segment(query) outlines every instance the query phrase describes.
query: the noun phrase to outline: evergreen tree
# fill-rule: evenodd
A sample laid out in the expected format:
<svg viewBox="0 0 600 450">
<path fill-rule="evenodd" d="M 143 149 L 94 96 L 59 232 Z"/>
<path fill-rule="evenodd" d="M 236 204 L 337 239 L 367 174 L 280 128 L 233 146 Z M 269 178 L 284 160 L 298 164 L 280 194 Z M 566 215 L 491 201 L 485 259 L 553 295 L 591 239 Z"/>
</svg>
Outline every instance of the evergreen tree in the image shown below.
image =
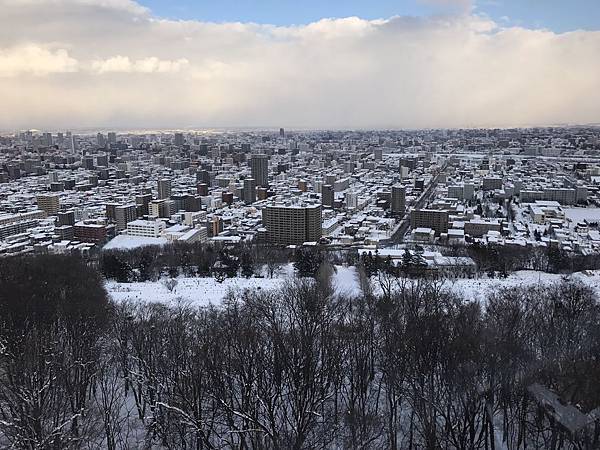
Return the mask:
<svg viewBox="0 0 600 450">
<path fill-rule="evenodd" d="M 254 262 L 251 254 L 247 250 L 241 254 L 241 273 L 243 277 L 248 278 L 252 277 L 254 274 L 254 269 L 253 264 Z"/>
<path fill-rule="evenodd" d="M 320 250 L 309 248 L 300 248 L 296 251 L 295 258 L 294 267 L 300 277 L 310 277 L 314 278 L 316 276 L 324 258 Z"/>
<path fill-rule="evenodd" d="M 113 279 L 118 282 L 127 283 L 131 281 L 131 269 L 128 263 L 122 260 L 120 257 L 113 253 L 103 254 L 102 263 L 102 269 L 104 276 L 108 279 Z"/>
</svg>

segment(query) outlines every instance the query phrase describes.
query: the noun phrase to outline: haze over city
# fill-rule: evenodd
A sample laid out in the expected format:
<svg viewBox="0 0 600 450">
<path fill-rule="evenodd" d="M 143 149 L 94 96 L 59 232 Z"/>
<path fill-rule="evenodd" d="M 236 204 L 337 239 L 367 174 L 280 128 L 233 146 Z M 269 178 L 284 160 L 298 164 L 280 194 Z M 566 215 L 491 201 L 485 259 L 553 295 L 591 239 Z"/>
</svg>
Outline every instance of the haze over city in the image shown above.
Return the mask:
<svg viewBox="0 0 600 450">
<path fill-rule="evenodd" d="M 302 7 L 288 1 L 222 2 L 103 0 L 0 0 L 0 96 L 2 103 L 0 126 L 3 130 L 77 128 L 295 127 L 310 128 L 381 128 L 494 127 L 598 123 L 600 116 L 598 2 L 581 0 L 568 2 L 515 1 L 421 0 L 358 2 L 304 2 Z"/>
</svg>

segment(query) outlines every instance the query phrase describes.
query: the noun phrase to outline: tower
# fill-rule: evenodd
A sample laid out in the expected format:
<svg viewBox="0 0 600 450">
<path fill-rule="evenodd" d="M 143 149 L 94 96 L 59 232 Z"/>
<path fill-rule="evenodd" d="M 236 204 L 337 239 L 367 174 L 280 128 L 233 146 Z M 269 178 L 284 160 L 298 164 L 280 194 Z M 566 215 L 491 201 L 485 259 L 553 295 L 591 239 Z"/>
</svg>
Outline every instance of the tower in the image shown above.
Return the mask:
<svg viewBox="0 0 600 450">
<path fill-rule="evenodd" d="M 167 179 L 160 179 L 158 182 L 158 199 L 166 199 L 170 197 L 171 195 L 171 180 Z"/>
<path fill-rule="evenodd" d="M 269 163 L 268 156 L 264 154 L 254 154 L 251 158 L 251 171 L 252 177 L 256 182 L 256 186 L 265 187 L 269 187 L 268 174 L 268 169 Z"/>
</svg>

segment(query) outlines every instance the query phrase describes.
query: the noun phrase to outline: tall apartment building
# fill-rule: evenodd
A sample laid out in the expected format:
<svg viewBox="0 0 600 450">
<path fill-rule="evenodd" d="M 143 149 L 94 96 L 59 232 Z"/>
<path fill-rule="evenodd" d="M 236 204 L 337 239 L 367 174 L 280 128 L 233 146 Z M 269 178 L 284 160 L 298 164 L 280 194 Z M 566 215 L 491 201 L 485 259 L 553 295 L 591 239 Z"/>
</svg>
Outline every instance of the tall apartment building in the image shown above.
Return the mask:
<svg viewBox="0 0 600 450">
<path fill-rule="evenodd" d="M 269 160 L 267 155 L 263 154 L 253 154 L 250 161 L 252 179 L 253 178 L 256 182 L 256 186 L 265 187 L 269 186 L 268 174 Z"/>
<path fill-rule="evenodd" d="M 377 161 L 381 161 L 383 156 L 383 149 L 379 147 L 378 147 L 373 150 L 374 156 L 374 160 Z"/>
<path fill-rule="evenodd" d="M 161 199 L 159 200 L 154 200 L 150 202 L 149 207 L 149 216 L 157 218 L 169 218 L 173 212 L 174 207 L 174 202 L 166 199 Z"/>
<path fill-rule="evenodd" d="M 61 226 L 73 226 L 75 223 L 75 212 L 71 210 L 72 211 L 60 212 L 58 214 L 58 225 Z"/>
<path fill-rule="evenodd" d="M 243 190 L 244 198 L 245 203 L 250 204 L 256 202 L 256 183 L 254 178 L 245 178 L 244 181 L 244 186 Z"/>
<path fill-rule="evenodd" d="M 402 215 L 405 210 L 405 196 L 406 192 L 404 187 L 400 185 L 392 186 L 391 195 L 391 208 L 392 214 L 397 215 Z"/>
<path fill-rule="evenodd" d="M 60 208 L 60 199 L 59 195 L 53 194 L 41 194 L 36 196 L 37 205 L 39 209 L 43 210 L 48 216 L 53 216 L 57 215 Z"/>
<path fill-rule="evenodd" d="M 420 209 L 411 211 L 411 228 L 430 228 L 434 230 L 436 235 L 438 236 L 442 233 L 447 233 L 448 229 L 448 220 L 449 216 L 448 211 L 442 210 Z"/>
<path fill-rule="evenodd" d="M 175 133 L 174 138 L 174 145 L 177 146 L 183 146 L 185 141 L 184 136 L 182 133 Z"/>
<path fill-rule="evenodd" d="M 160 179 L 158 182 L 158 199 L 168 199 L 171 195 L 171 180 L 169 179 Z"/>
<path fill-rule="evenodd" d="M 150 194 L 139 194 L 141 195 L 136 195 L 135 202 L 141 213 L 140 215 L 148 215 L 149 213 L 149 205 L 152 200 L 152 195 Z"/>
<path fill-rule="evenodd" d="M 322 201 L 323 206 L 332 207 L 334 203 L 335 199 L 335 193 L 333 186 L 329 184 L 326 184 L 321 187 Z"/>
<path fill-rule="evenodd" d="M 119 232 L 126 229 L 129 222 L 136 220 L 137 216 L 137 211 L 136 204 L 131 204 L 123 205 L 115 207 L 115 217 L 116 227 Z"/>
<path fill-rule="evenodd" d="M 274 203 L 264 207 L 262 211 L 263 224 L 267 231 L 267 242 L 282 245 L 299 245 L 305 242 L 314 242 L 319 240 L 322 234 L 322 208 L 320 204 L 291 205 Z"/>
<path fill-rule="evenodd" d="M 356 209 L 358 205 L 358 196 L 356 192 L 347 192 L 345 195 L 346 208 L 351 209 Z"/>
</svg>

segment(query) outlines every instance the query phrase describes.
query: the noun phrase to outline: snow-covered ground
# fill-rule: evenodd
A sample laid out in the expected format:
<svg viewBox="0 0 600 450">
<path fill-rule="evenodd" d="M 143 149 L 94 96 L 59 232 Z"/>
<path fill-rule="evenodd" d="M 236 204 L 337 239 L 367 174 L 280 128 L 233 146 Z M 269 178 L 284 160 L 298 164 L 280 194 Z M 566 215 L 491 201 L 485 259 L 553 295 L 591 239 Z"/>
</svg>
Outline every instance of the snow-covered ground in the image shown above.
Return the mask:
<svg viewBox="0 0 600 450">
<path fill-rule="evenodd" d="M 247 289 L 253 290 L 262 289 L 268 290 L 281 288 L 286 281 L 291 279 L 294 275 L 293 266 L 290 264 L 283 267 L 281 271 L 273 278 L 227 278 L 221 284 L 211 277 L 203 278 L 192 278 L 178 277 L 176 286 L 171 292 L 162 281 L 150 282 L 119 283 L 112 281 L 106 282 L 106 287 L 112 299 L 119 302 L 128 301 L 139 301 L 153 303 L 173 304 L 181 301 L 199 306 L 218 305 L 230 291 L 241 292 Z M 337 293 L 351 295 L 360 291 L 356 277 L 356 269 L 352 267 L 337 266 L 332 281 Z"/>
<path fill-rule="evenodd" d="M 198 306 L 218 305 L 230 291 L 242 292 L 247 289 L 253 290 L 262 289 L 268 290 L 277 289 L 294 276 L 292 265 L 287 265 L 273 278 L 229 278 L 220 283 L 213 278 L 179 278 L 176 286 L 171 292 L 162 281 L 138 283 L 119 283 L 112 281 L 106 283 L 106 287 L 112 299 L 119 302 L 128 301 L 156 302 L 167 304 L 174 304 L 180 301 Z M 445 281 L 445 287 L 463 296 L 468 300 L 483 301 L 488 293 L 495 289 L 532 286 L 540 284 L 550 284 L 558 282 L 562 279 L 562 275 L 531 271 L 519 271 L 504 279 L 497 278 L 493 279 L 485 278 L 449 280 Z M 361 293 L 355 267 L 336 266 L 336 270 L 333 276 L 333 286 L 338 294 L 353 296 Z M 600 298 L 600 271 L 582 273 L 576 273 L 570 276 L 574 280 L 580 281 L 594 289 Z M 376 293 L 379 289 L 374 278 L 373 286 Z"/>
<path fill-rule="evenodd" d="M 485 278 L 473 279 L 461 279 L 454 281 L 447 281 L 446 286 L 455 292 L 461 294 L 468 300 L 474 300 L 481 301 L 485 299 L 487 293 L 495 289 L 531 286 L 553 284 L 561 281 L 563 275 L 532 271 L 519 271 L 512 274 L 505 279 L 496 278 L 494 279 Z M 591 287 L 600 298 L 600 272 L 596 271 L 590 271 L 588 275 L 581 273 L 575 273 L 570 276 L 572 280 L 581 282 Z"/>
<path fill-rule="evenodd" d="M 265 278 L 229 278 L 220 283 L 213 278 L 186 278 L 180 277 L 175 288 L 171 291 L 164 285 L 162 281 L 125 283 L 110 282 L 106 283 L 106 287 L 112 299 L 119 302 L 128 301 L 140 301 L 150 303 L 156 303 L 173 304 L 179 301 L 200 306 L 216 305 L 220 304 L 229 291 L 242 291 L 246 289 L 276 289 L 282 285 L 284 278 L 275 278 L 271 279 Z"/>
<path fill-rule="evenodd" d="M 103 249 L 106 250 L 116 249 L 121 250 L 128 250 L 141 247 L 148 246 L 161 246 L 166 244 L 167 242 L 166 238 L 161 237 L 157 238 L 123 235 L 118 235 L 106 244 Z"/>
<path fill-rule="evenodd" d="M 571 219 L 573 226 L 579 222 L 582 222 L 586 220 L 589 222 L 600 222 L 600 208 L 564 208 L 565 214 L 567 218 Z"/>
</svg>

